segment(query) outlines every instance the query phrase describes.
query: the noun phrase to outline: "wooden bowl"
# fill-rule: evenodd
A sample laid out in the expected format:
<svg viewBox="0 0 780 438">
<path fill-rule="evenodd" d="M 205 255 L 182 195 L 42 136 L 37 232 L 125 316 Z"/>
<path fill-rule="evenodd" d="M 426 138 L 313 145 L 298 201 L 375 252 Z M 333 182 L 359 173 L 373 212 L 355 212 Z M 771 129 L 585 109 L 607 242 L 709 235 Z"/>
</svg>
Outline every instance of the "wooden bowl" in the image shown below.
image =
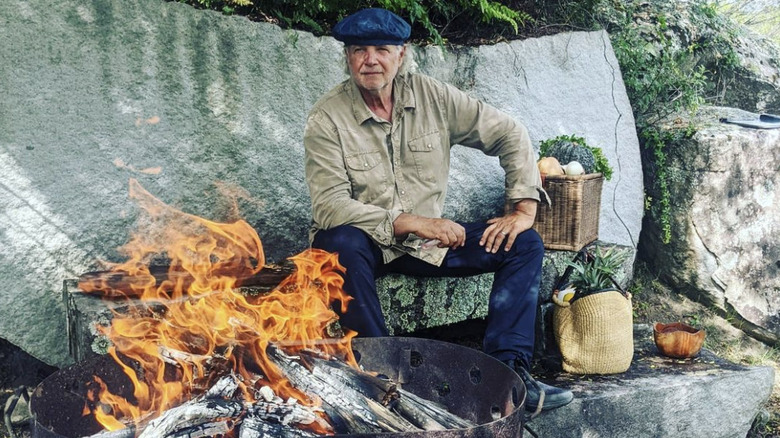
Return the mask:
<svg viewBox="0 0 780 438">
<path fill-rule="evenodd" d="M 694 357 L 699 354 L 706 335 L 706 331 L 695 328 L 683 323 L 677 322 L 666 324 L 656 322 L 654 325 L 654 338 L 656 346 L 661 353 L 666 356 L 676 358 L 689 358 Z"/>
</svg>

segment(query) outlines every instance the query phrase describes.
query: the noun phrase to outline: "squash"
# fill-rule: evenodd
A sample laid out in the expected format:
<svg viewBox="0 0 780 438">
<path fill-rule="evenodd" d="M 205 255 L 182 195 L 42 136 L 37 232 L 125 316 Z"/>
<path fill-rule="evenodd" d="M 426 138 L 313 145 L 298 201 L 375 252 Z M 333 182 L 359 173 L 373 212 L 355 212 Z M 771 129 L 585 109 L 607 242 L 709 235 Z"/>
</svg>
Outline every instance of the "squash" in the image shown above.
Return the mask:
<svg viewBox="0 0 780 438">
<path fill-rule="evenodd" d="M 540 173 L 543 175 L 551 176 L 564 175 L 564 171 L 559 162 L 555 157 L 542 157 L 537 163 Z"/>
</svg>

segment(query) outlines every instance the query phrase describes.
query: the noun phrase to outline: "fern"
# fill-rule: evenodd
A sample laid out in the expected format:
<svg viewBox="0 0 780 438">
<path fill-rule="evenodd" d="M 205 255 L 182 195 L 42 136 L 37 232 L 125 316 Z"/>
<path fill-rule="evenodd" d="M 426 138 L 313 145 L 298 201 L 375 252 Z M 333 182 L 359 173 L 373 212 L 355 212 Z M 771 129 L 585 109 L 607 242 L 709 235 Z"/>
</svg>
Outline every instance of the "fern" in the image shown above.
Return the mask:
<svg viewBox="0 0 780 438">
<path fill-rule="evenodd" d="M 378 7 L 392 11 L 410 22 L 416 35 L 420 28 L 424 31 L 424 35 L 418 35 L 414 38 L 425 38 L 437 45 L 442 45 L 447 41 L 442 34 L 454 20 L 459 20 L 464 23 L 472 23 L 472 30 L 488 31 L 489 36 L 495 33 L 500 35 L 503 28 L 511 28 L 514 33 L 518 33 L 520 27 L 535 20 L 528 14 L 514 9 L 497 1 L 487 0 L 457 0 L 450 2 L 438 0 L 360 0 L 356 1 L 338 0 L 175 0 L 199 7 L 231 13 L 248 13 L 273 17 L 283 27 L 308 30 L 318 34 L 326 34 L 332 26 L 342 18 L 360 9 L 368 7 Z M 476 26 L 473 23 L 482 23 Z"/>
</svg>

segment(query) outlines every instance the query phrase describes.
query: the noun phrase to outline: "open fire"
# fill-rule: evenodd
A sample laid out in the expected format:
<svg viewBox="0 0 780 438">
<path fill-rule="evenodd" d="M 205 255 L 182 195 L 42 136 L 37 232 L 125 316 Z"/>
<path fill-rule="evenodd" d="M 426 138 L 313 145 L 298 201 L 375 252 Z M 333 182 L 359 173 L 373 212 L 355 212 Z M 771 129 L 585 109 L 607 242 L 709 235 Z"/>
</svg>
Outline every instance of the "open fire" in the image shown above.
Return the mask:
<svg viewBox="0 0 780 438">
<path fill-rule="evenodd" d="M 91 405 L 84 407 L 108 430 L 121 429 L 154 413 L 165 411 L 192 397 L 192 390 L 213 384 L 216 375 L 228 368 L 238 376 L 245 396 L 251 399 L 255 396 L 245 382 L 261 382 L 282 397 L 308 401 L 307 396 L 293 387 L 267 355 L 268 345 L 281 342 L 302 349 L 319 348 L 355 364 L 350 345 L 351 333 L 335 342 L 321 343 L 326 327 L 338 318 L 330 307 L 337 300 L 346 305 L 350 299 L 342 291 L 341 267 L 335 255 L 316 250 L 308 250 L 292 258 L 297 269 L 273 291 L 256 297 L 246 296 L 237 289 L 241 280 L 258 274 L 266 265 L 261 242 L 255 230 L 243 220 L 228 224 L 212 222 L 177 210 L 161 202 L 141 187 L 137 181 L 130 180 L 130 195 L 142 209 L 144 225 L 121 250 L 129 258 L 126 262 L 111 266 L 111 271 L 128 279 L 120 289 L 99 277 L 79 283 L 80 290 L 114 297 L 128 296 L 149 304 L 131 307 L 124 314 L 117 314 L 105 334 L 113 344 L 109 352 L 133 382 L 134 390 L 132 402 L 109 392 L 102 383 Z M 167 257 L 168 276 L 162 281 L 150 271 L 151 262 L 160 255 Z"/>
<path fill-rule="evenodd" d="M 261 242 L 255 230 L 244 221 L 221 225 L 177 210 L 156 199 L 132 179 L 130 195 L 142 208 L 142 227 L 121 250 L 129 260 L 112 266 L 110 271 L 81 276 L 79 290 L 127 303 L 103 332 L 113 343 L 108 355 L 55 373 L 37 388 L 31 402 L 35 437 L 195 437 L 206 436 L 258 437 L 335 435 L 339 436 L 438 437 L 520 436 L 525 389 L 517 375 L 496 360 L 477 351 L 442 342 L 401 338 L 353 339 L 356 333 L 344 333 L 333 323 L 338 320 L 332 305 L 347 306 L 349 298 L 342 290 L 341 268 L 334 254 L 310 249 L 290 258 L 296 269 L 268 275 Z M 243 285 L 271 283 L 270 291 L 248 294 Z"/>
</svg>

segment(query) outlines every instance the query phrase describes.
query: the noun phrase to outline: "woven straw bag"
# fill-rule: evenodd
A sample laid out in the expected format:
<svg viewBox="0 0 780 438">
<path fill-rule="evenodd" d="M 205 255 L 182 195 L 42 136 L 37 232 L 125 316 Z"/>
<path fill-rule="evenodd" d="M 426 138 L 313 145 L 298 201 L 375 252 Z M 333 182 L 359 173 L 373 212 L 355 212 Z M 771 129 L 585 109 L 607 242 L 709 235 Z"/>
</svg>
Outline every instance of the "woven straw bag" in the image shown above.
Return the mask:
<svg viewBox="0 0 780 438">
<path fill-rule="evenodd" d="M 633 320 L 631 298 L 613 279 L 616 289 L 601 291 L 565 303 L 558 298 L 558 291 L 561 287 L 554 288 L 552 300 L 555 304 L 553 316 L 553 331 L 562 355 L 562 363 L 564 371 L 576 374 L 613 374 L 625 372 L 630 366 L 634 352 L 633 337 Z M 558 285 L 565 287 L 570 271 L 568 268 Z"/>
</svg>

